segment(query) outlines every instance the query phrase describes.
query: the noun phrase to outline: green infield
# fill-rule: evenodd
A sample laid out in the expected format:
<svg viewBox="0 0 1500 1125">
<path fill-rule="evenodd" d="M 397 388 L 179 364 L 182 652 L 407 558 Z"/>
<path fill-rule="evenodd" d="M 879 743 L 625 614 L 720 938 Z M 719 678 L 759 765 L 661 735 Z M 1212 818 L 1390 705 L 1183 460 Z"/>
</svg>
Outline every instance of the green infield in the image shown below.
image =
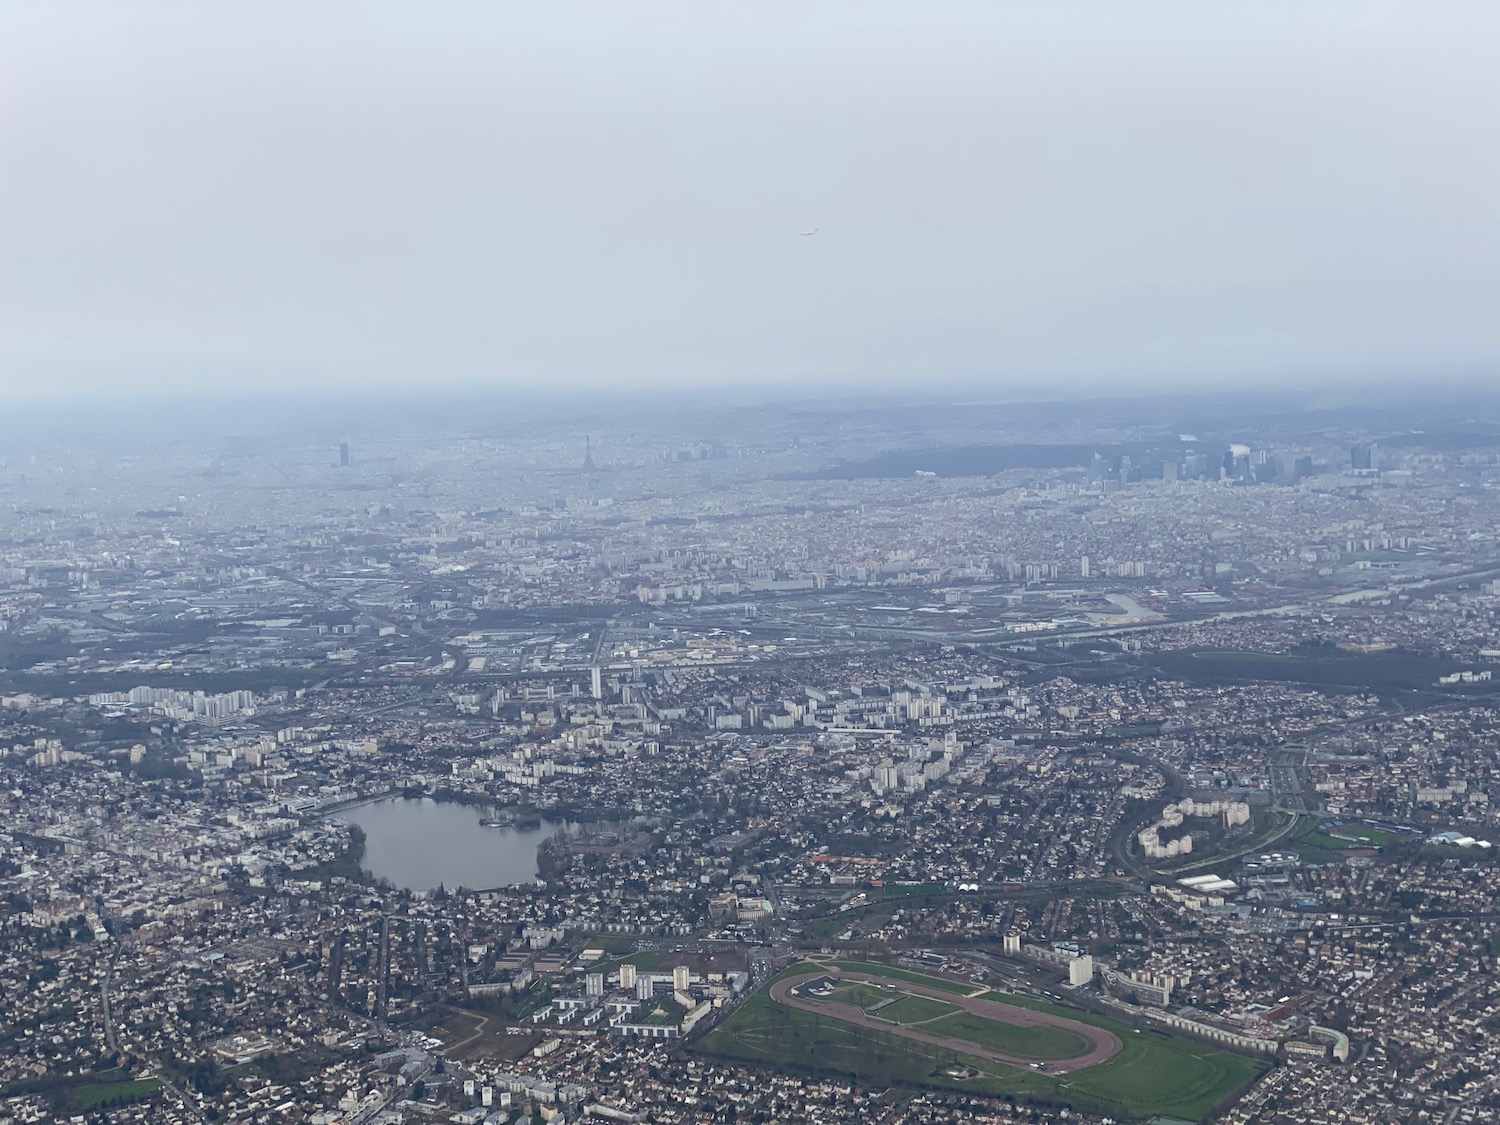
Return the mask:
<svg viewBox="0 0 1500 1125">
<path fill-rule="evenodd" d="M 912 996 L 908 995 L 882 1007 L 873 1013 L 879 1018 L 895 1023 L 905 1025 L 923 1022 L 954 1014 L 956 1010 L 952 1004 L 942 1001 L 921 996 Z M 945 1030 L 944 1034 L 954 1034 Z"/>
<path fill-rule="evenodd" d="M 850 1004 L 865 1010 L 869 1010 L 898 998 L 899 994 L 891 990 L 861 983 L 841 984 L 828 999 L 835 1001 Z"/>
<path fill-rule="evenodd" d="M 864 973 L 871 976 L 885 977 L 892 980 L 918 984 L 958 995 L 965 995 L 973 991 L 972 987 L 961 983 L 901 969 L 883 964 L 849 960 L 834 960 L 826 964 L 841 969 Z M 801 971 L 823 967 L 816 965 L 802 967 Z"/>
<path fill-rule="evenodd" d="M 1372 844 L 1337 837 L 1314 830 L 1302 834 L 1297 837 L 1294 846 L 1306 846 L 1319 851 L 1336 852 L 1372 847 Z"/>
<path fill-rule="evenodd" d="M 778 1004 L 763 991 L 744 1004 L 732 1017 L 693 1047 L 708 1055 L 779 1069 L 810 1071 L 860 1082 L 1004 1094 L 1017 1093 L 1046 1097 L 1055 1087 L 1049 1079 L 1032 1071 L 1000 1066 L 983 1059 L 901 1038 L 894 1032 L 861 1027 L 827 1016 Z M 942 1072 L 956 1064 L 969 1066 L 977 1078 L 960 1080 L 949 1077 Z"/>
<path fill-rule="evenodd" d="M 1270 1068 L 1269 1060 L 1245 1057 L 1156 1030 L 1139 1030 L 1097 1014 L 1003 992 L 989 992 L 982 998 L 1051 1014 L 1114 1032 L 1123 1045 L 1118 1054 L 1100 1064 L 1057 1076 L 902 1038 L 897 1028 L 886 1031 L 844 1023 L 833 1016 L 777 1004 L 764 989 L 694 1047 L 697 1051 L 747 1063 L 833 1075 L 853 1081 L 1004 1095 L 1048 1106 L 1065 1106 L 1122 1119 L 1143 1120 L 1160 1115 L 1197 1121 L 1238 1095 Z M 977 1047 L 1036 1058 L 1074 1058 L 1087 1046 L 1079 1036 L 1060 1027 L 1021 1028 L 956 1011 L 920 1028 L 973 1042 Z M 841 968 L 957 993 L 966 991 L 950 982 L 882 965 L 850 961 L 834 963 Z M 788 970 L 782 977 L 812 973 L 827 967 L 804 962 Z M 951 1073 L 956 1066 L 970 1068 L 963 1078 Z M 881 1017 L 911 996 L 873 1014 Z"/>
<path fill-rule="evenodd" d="M 1044 1026 L 1020 1027 L 960 1011 L 929 1024 L 924 1025 L 924 1029 L 937 1034 L 964 1039 L 981 1047 L 1039 1061 L 1063 1060 L 1075 1058 L 1086 1053 L 1090 1045 L 1081 1035 L 1060 1028 Z"/>
</svg>

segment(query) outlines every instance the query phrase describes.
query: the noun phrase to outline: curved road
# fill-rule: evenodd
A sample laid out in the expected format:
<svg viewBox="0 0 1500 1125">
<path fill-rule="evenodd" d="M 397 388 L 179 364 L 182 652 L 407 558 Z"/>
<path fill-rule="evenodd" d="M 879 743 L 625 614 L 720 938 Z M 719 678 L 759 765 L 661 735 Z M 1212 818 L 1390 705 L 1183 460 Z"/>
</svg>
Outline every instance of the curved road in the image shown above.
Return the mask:
<svg viewBox="0 0 1500 1125">
<path fill-rule="evenodd" d="M 832 1015 L 840 1021 L 1029 1070 L 1039 1060 L 1009 1055 L 962 1039 L 948 1037 L 879 1019 L 852 1005 L 834 1002 L 811 1002 L 792 995 L 792 990 L 821 977 L 877 985 L 893 985 L 904 992 L 949 1002 L 976 1016 L 1020 1027 L 1053 1027 L 1080 1036 L 1090 1045 L 1088 1051 L 1071 1059 L 1043 1061 L 1040 1069 L 1051 1075 L 1066 1074 L 1105 1062 L 1123 1048 L 1119 1038 L 1106 1029 L 1038 1011 L 974 997 L 960 995 L 906 981 L 830 968 L 826 971 L 802 974 L 774 983 L 769 990 L 773 1001 L 807 1012 Z"/>
</svg>

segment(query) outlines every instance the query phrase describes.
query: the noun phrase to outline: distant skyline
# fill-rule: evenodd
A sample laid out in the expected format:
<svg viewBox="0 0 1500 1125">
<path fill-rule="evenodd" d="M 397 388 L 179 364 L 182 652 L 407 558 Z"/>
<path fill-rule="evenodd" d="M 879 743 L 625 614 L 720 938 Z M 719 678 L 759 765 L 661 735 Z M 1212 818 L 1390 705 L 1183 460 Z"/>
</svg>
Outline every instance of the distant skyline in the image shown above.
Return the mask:
<svg viewBox="0 0 1500 1125">
<path fill-rule="evenodd" d="M 1500 118 L 1500 8 L 1461 2 L 1258 5 L 971 3 L 408 5 L 344 2 L 192 5 L 143 1 L 113 8 L 65 2 L 0 7 L 0 400 L 264 393 L 534 392 L 718 387 L 767 394 L 934 388 L 1027 399 L 1140 390 L 1428 379 L 1493 385 L 1500 367 L 1500 154 L 1490 142 Z"/>
</svg>

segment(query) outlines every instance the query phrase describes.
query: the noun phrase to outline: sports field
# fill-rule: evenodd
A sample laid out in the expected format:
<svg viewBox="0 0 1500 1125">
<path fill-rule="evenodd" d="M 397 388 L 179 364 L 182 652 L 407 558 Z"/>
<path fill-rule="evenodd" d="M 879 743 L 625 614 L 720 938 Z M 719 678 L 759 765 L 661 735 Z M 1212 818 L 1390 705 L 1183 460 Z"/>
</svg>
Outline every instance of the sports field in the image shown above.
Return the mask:
<svg viewBox="0 0 1500 1125">
<path fill-rule="evenodd" d="M 107 1102 L 123 1105 L 142 1099 L 156 1092 L 161 1086 L 160 1080 L 155 1078 L 81 1086 L 76 1091 L 79 1101 L 86 1108 L 93 1108 Z"/>
<path fill-rule="evenodd" d="M 1161 1115 L 1197 1120 L 1262 1075 L 1270 1064 L 1155 1030 L 1139 1031 L 1109 1018 L 1033 998 L 967 988 L 962 984 L 880 964 L 840 961 L 795 965 L 696 1045 L 702 1052 L 747 1062 L 834 1074 L 858 1081 L 1000 1094 L 1132 1120 Z"/>
</svg>

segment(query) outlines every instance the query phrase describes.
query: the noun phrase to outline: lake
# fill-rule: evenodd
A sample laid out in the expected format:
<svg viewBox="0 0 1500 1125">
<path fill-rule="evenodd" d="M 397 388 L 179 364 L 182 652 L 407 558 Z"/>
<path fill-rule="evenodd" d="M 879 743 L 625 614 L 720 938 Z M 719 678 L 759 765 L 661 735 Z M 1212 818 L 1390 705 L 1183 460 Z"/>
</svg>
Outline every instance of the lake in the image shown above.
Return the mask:
<svg viewBox="0 0 1500 1125">
<path fill-rule="evenodd" d="M 338 821 L 359 825 L 367 835 L 362 865 L 365 870 L 402 888 L 417 891 L 433 890 L 440 884 L 451 890 L 458 888 L 481 889 L 532 882 L 538 876 L 537 851 L 539 844 L 570 825 L 562 821 L 544 821 L 538 828 L 484 827 L 480 821 L 498 810 L 424 798 L 392 798 L 353 808 L 338 815 Z"/>
</svg>

